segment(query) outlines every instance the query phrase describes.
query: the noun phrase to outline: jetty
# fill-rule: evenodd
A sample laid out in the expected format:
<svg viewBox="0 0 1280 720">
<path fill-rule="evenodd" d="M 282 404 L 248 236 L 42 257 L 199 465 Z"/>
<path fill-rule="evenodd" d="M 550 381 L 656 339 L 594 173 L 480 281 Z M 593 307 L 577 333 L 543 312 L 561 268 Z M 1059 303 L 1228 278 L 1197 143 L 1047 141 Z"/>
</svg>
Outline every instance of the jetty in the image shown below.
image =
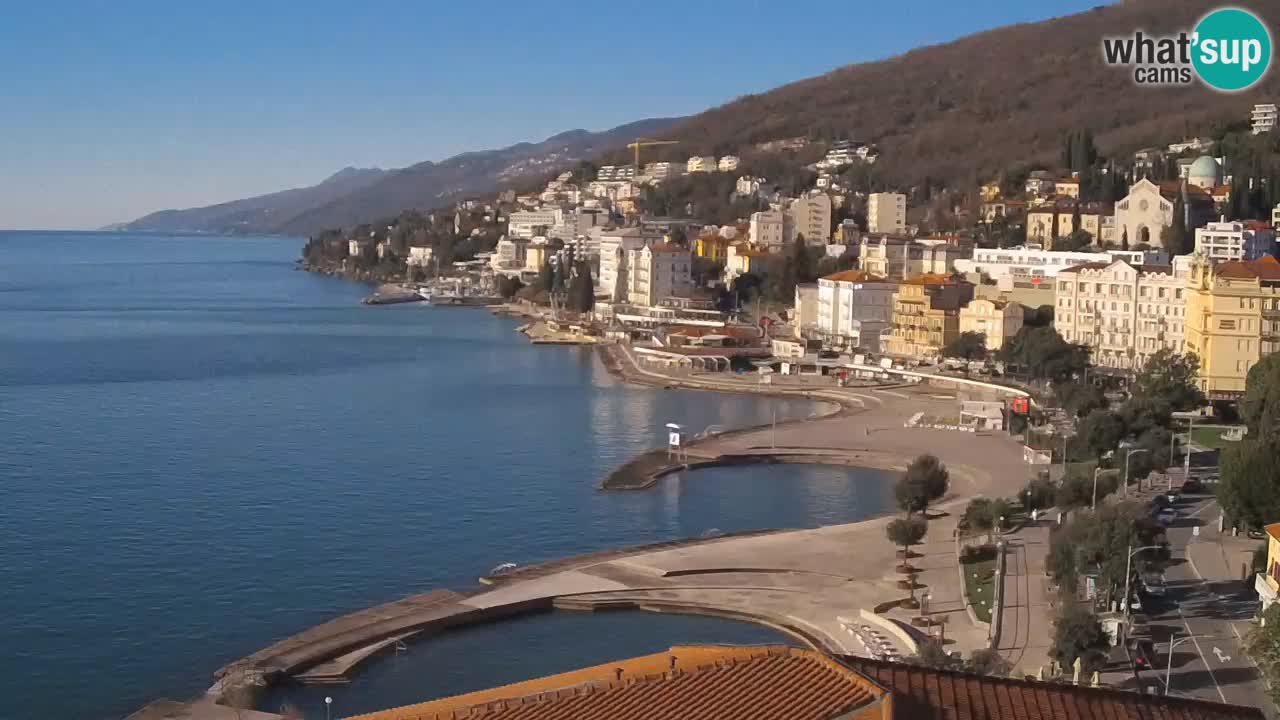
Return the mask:
<svg viewBox="0 0 1280 720">
<path fill-rule="evenodd" d="M 417 302 L 423 301 L 423 297 L 413 290 L 399 285 L 389 284 L 383 284 L 376 289 L 374 293 L 362 299 L 362 303 L 368 305 L 384 305 Z"/>
</svg>

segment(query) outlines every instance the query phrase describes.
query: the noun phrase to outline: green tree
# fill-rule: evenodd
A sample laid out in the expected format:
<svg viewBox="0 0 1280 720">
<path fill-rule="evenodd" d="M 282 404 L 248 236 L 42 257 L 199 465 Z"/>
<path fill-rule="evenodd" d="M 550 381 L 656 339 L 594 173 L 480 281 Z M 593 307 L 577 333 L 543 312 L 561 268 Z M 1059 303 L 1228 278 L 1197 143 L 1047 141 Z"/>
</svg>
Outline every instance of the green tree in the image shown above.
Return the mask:
<svg viewBox="0 0 1280 720">
<path fill-rule="evenodd" d="M 928 493 L 919 480 L 911 477 L 904 473 L 895 483 L 894 490 L 895 499 L 898 507 L 909 515 L 926 512 L 929 502 Z"/>
<path fill-rule="evenodd" d="M 1257 665 L 1267 682 L 1269 696 L 1274 703 L 1280 703 L 1280 603 L 1273 603 L 1262 615 L 1262 622 L 1253 627 L 1246 639 L 1249 656 Z"/>
<path fill-rule="evenodd" d="M 581 313 L 590 312 L 594 306 L 594 287 L 591 276 L 589 264 L 585 261 L 580 261 L 576 265 L 569 283 L 567 305 L 569 309 Z"/>
<path fill-rule="evenodd" d="M 1056 491 L 1056 485 L 1047 478 L 1035 478 L 1028 482 L 1019 496 L 1019 500 L 1026 506 L 1026 510 L 1034 509 L 1038 510 L 1050 507 L 1054 504 L 1054 498 Z"/>
<path fill-rule="evenodd" d="M 500 296 L 506 299 L 511 299 L 525 286 L 518 277 L 499 276 L 497 282 L 497 289 Z"/>
<path fill-rule="evenodd" d="M 920 517 L 908 517 L 906 518 L 895 518 L 889 522 L 885 529 L 886 535 L 890 542 L 902 548 L 902 555 L 904 560 L 910 557 L 910 549 L 921 542 L 927 533 L 927 521 Z"/>
<path fill-rule="evenodd" d="M 1108 452 L 1115 450 L 1126 434 L 1126 429 L 1121 419 L 1115 414 L 1102 408 L 1091 412 L 1078 423 L 1076 434 L 1071 441 L 1073 456 L 1077 458 L 1100 458 Z"/>
<path fill-rule="evenodd" d="M 994 649 L 979 649 L 973 651 L 968 659 L 964 664 L 964 670 L 972 674 L 995 677 L 1008 677 L 1012 669 L 1012 665 Z"/>
<path fill-rule="evenodd" d="M 1198 387 L 1199 360 L 1195 355 L 1179 353 L 1168 349 L 1161 349 L 1150 356 L 1138 372 L 1131 392 L 1134 398 L 1162 399 L 1174 411 L 1195 409 L 1204 405 L 1205 397 Z"/>
<path fill-rule="evenodd" d="M 1078 417 L 1083 418 L 1095 410 L 1106 409 L 1108 404 L 1104 391 L 1095 384 L 1081 380 L 1075 380 L 1067 382 L 1061 382 L 1054 385 L 1054 394 L 1056 399 L 1061 406 Z"/>
<path fill-rule="evenodd" d="M 899 484 L 911 489 L 908 494 L 920 506 L 917 511 L 924 513 L 928 505 L 944 496 L 949 486 L 949 473 L 944 464 L 936 457 L 930 454 L 923 454 L 915 458 L 906 469 Z"/>
<path fill-rule="evenodd" d="M 1240 416 L 1247 426 L 1252 439 L 1268 438 L 1280 435 L 1280 353 L 1274 353 L 1266 356 L 1248 372 L 1245 395 L 1240 404 Z"/>
<path fill-rule="evenodd" d="M 1137 572 L 1157 559 L 1149 553 L 1134 558 L 1132 566 L 1127 564 L 1129 549 L 1163 542 L 1164 530 L 1152 521 L 1144 506 L 1133 501 L 1101 505 L 1093 512 L 1075 513 L 1068 522 L 1053 528 L 1045 567 L 1065 592 L 1072 592 L 1086 572 L 1096 577 L 1098 591 L 1107 600 L 1118 599 L 1125 584 L 1125 571 Z M 1079 486 L 1092 488 L 1092 473 L 1089 473 L 1088 482 Z"/>
<path fill-rule="evenodd" d="M 1194 251 L 1194 239 L 1188 231 L 1186 219 L 1186 207 L 1181 193 L 1180 192 L 1174 203 L 1172 225 L 1165 228 L 1162 237 L 1162 244 L 1170 256 L 1189 254 Z"/>
<path fill-rule="evenodd" d="M 1216 494 L 1224 510 L 1233 523 L 1249 528 L 1258 529 L 1280 517 L 1280 438 L 1272 437 L 1248 438 L 1236 443 L 1232 443 L 1221 452 L 1220 479 Z"/>
<path fill-rule="evenodd" d="M 551 263 L 548 260 L 541 265 L 534 287 L 538 291 L 550 293 L 554 288 L 555 282 L 555 272 Z"/>
<path fill-rule="evenodd" d="M 967 504 L 961 523 L 967 528 L 978 531 L 987 533 L 989 538 L 994 531 L 999 530 L 1002 519 L 1008 518 L 1012 515 L 1013 507 L 1004 499 L 975 498 Z"/>
<path fill-rule="evenodd" d="M 1096 615 L 1084 607 L 1068 603 L 1064 604 L 1054 624 L 1053 641 L 1049 655 L 1064 668 L 1072 667 L 1077 658 L 1080 659 L 1083 671 L 1090 672 L 1101 668 L 1106 659 L 1109 646 L 1109 639 Z"/>
<path fill-rule="evenodd" d="M 1084 371 L 1088 366 L 1089 352 L 1085 346 L 1068 343 L 1052 327 L 1036 326 L 1022 328 L 1001 350 L 1000 357 L 1007 362 L 1015 363 L 1035 378 L 1056 381 L 1068 380 Z"/>
<path fill-rule="evenodd" d="M 968 360 L 981 360 L 987 357 L 986 338 L 984 333 L 974 332 L 964 332 L 959 335 L 943 348 L 942 353 L 944 357 L 957 358 Z"/>
<path fill-rule="evenodd" d="M 932 640 L 926 640 L 918 644 L 918 652 L 905 660 L 910 664 L 938 670 L 948 670 L 957 671 L 964 668 L 964 661 L 959 658 L 948 653 L 939 642 Z"/>
</svg>

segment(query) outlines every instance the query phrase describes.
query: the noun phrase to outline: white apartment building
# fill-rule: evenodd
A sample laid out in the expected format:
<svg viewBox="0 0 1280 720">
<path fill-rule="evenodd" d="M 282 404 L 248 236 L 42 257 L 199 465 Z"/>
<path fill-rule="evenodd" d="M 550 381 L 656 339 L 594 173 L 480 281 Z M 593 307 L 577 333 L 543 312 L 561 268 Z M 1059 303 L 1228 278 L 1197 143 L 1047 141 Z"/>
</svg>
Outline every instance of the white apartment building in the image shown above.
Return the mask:
<svg viewBox="0 0 1280 720">
<path fill-rule="evenodd" d="M 895 295 L 899 284 L 863 271 L 852 270 L 833 274 L 819 279 L 817 300 L 816 333 L 829 345 L 852 349 L 858 347 L 880 352 L 880 335 L 891 326 Z"/>
<path fill-rule="evenodd" d="M 601 293 L 608 294 L 613 302 L 623 301 L 627 298 L 629 283 L 628 274 L 631 252 L 650 246 L 662 243 L 664 239 L 664 233 L 640 228 L 624 228 L 599 233 L 600 268 L 597 277 L 597 288 Z"/>
<path fill-rule="evenodd" d="M 740 196 L 753 196 L 758 194 L 763 186 L 767 185 L 767 179 L 763 178 L 757 178 L 749 175 L 739 177 L 736 182 L 735 189 L 736 194 Z"/>
<path fill-rule="evenodd" d="M 647 179 L 653 182 L 660 182 L 685 175 L 687 167 L 686 163 L 664 162 L 648 163 L 645 167 L 644 175 Z"/>
<path fill-rule="evenodd" d="M 494 271 L 500 272 L 524 269 L 526 262 L 526 249 L 528 245 L 527 241 L 510 239 L 505 237 L 498 241 L 490 258 L 490 265 Z"/>
<path fill-rule="evenodd" d="M 784 227 L 785 222 L 784 213 L 778 209 L 754 212 L 750 217 L 749 232 L 749 239 L 752 244 L 759 248 L 771 249 L 783 246 L 785 242 Z"/>
<path fill-rule="evenodd" d="M 1055 282 L 1056 298 L 1054 326 L 1065 340 L 1089 346 L 1095 366 L 1121 370 L 1139 369 L 1151 355 L 1162 348 L 1182 352 L 1186 297 L 1187 263 L 1177 263 L 1173 266 L 1134 266 L 1118 259 L 1112 262 L 1089 263 L 1060 271 Z"/>
<path fill-rule="evenodd" d="M 970 253 L 968 249 L 952 245 L 940 240 L 914 240 L 899 236 L 880 235 L 879 237 L 866 236 L 859 248 L 859 267 L 869 273 L 895 281 L 899 281 L 924 274 L 950 275 L 956 268 L 956 263 Z"/>
<path fill-rule="evenodd" d="M 731 172 L 737 170 L 740 164 L 740 157 L 733 155 L 725 155 L 719 159 L 717 167 L 720 172 Z"/>
<path fill-rule="evenodd" d="M 687 173 L 712 172 L 717 171 L 717 160 L 715 156 L 692 156 L 687 160 L 686 167 Z"/>
<path fill-rule="evenodd" d="M 1280 116 L 1280 112 L 1275 104 L 1255 104 L 1251 113 L 1251 128 L 1253 134 L 1259 134 L 1272 131 L 1276 127 L 1278 116 Z"/>
<path fill-rule="evenodd" d="M 431 265 L 433 254 L 433 248 L 424 246 L 412 246 L 408 248 L 408 256 L 406 260 L 406 265 L 412 267 L 427 267 Z"/>
<path fill-rule="evenodd" d="M 631 270 L 629 274 L 627 299 L 630 304 L 650 307 L 658 305 L 661 300 L 677 296 L 687 296 L 693 288 L 691 272 L 692 257 L 689 249 L 668 243 L 661 243 L 630 251 Z"/>
<path fill-rule="evenodd" d="M 1015 248 L 993 249 L 974 248 L 972 257 L 955 260 L 954 269 L 962 273 L 979 273 L 999 283 L 1003 280 L 1014 282 L 1032 282 L 1056 277 L 1062 270 L 1090 262 L 1122 260 L 1132 265 L 1166 265 L 1170 262 L 1165 251 L 1108 251 L 1097 253 L 1044 250 L 1035 246 L 1024 246 Z"/>
<path fill-rule="evenodd" d="M 867 206 L 868 230 L 874 233 L 904 233 L 906 229 L 906 195 L 899 193 L 871 193 L 868 199 Z"/>
<path fill-rule="evenodd" d="M 783 234 L 785 242 L 790 243 L 795 241 L 797 235 L 802 234 L 807 244 L 825 244 L 831 240 L 831 222 L 832 206 L 830 197 L 823 193 L 801 197 L 789 204 L 785 212 Z"/>
<path fill-rule="evenodd" d="M 1205 227 L 1195 229 L 1195 253 L 1216 264 L 1221 262 L 1254 259 L 1246 257 L 1247 248 L 1251 245 L 1254 233 L 1242 222 L 1235 221 L 1231 222 L 1209 222 Z"/>
<path fill-rule="evenodd" d="M 602 182 L 616 182 L 633 181 L 635 178 L 635 167 L 631 165 L 608 165 L 601 166 L 597 172 L 596 180 Z"/>
<path fill-rule="evenodd" d="M 564 212 L 561 208 L 543 208 L 534 210 L 522 210 L 511 212 L 508 219 L 508 236 L 514 238 L 530 239 L 538 235 L 546 234 L 552 227 L 563 224 Z"/>
</svg>

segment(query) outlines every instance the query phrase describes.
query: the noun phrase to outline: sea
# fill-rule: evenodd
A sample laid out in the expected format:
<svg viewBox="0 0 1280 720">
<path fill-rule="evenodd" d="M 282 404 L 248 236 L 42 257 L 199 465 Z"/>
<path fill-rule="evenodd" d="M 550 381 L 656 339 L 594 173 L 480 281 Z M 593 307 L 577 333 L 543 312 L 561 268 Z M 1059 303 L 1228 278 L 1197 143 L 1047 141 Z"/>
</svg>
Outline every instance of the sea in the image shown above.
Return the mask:
<svg viewBox="0 0 1280 720">
<path fill-rule="evenodd" d="M 848 522 L 881 513 L 891 504 L 888 477 L 876 470 L 792 465 L 710 469 L 671 478 L 649 492 L 607 493 L 596 487 L 612 468 L 664 441 L 664 424 L 676 421 L 696 433 L 712 425 L 735 428 L 807 416 L 821 409 L 810 402 L 625 385 L 611 376 L 591 349 L 531 346 L 515 329 L 517 322 L 477 309 L 360 305 L 369 287 L 296 269 L 302 240 L 117 233 L 0 232 L 0 718 L 122 718 L 156 698 L 188 699 L 204 692 L 215 669 L 293 632 L 357 609 L 436 588 L 474 589 L 477 578 L 503 563 L 525 564 L 606 548 L 725 532 Z M 772 630 L 731 620 L 645 613 L 577 614 L 557 612 L 451 632 L 374 660 L 347 685 L 315 689 L 282 686 L 263 697 L 262 710 L 296 703 L 308 717 L 324 717 L 323 697 L 333 698 L 333 718 L 444 696 L 695 642 L 747 644 L 791 641 Z"/>
</svg>

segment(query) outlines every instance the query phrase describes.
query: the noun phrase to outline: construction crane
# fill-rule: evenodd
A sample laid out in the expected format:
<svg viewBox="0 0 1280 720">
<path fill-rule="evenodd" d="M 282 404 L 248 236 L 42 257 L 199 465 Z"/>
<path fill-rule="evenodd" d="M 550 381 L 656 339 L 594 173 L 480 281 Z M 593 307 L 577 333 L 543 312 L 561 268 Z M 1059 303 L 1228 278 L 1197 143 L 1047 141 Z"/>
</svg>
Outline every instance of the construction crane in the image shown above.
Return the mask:
<svg viewBox="0 0 1280 720">
<path fill-rule="evenodd" d="M 641 175 L 642 168 L 640 164 L 640 152 L 642 147 L 654 146 L 671 145 L 678 144 L 679 141 L 665 141 L 639 138 L 625 146 L 634 150 L 634 161 L 635 175 L 637 178 Z"/>
</svg>

